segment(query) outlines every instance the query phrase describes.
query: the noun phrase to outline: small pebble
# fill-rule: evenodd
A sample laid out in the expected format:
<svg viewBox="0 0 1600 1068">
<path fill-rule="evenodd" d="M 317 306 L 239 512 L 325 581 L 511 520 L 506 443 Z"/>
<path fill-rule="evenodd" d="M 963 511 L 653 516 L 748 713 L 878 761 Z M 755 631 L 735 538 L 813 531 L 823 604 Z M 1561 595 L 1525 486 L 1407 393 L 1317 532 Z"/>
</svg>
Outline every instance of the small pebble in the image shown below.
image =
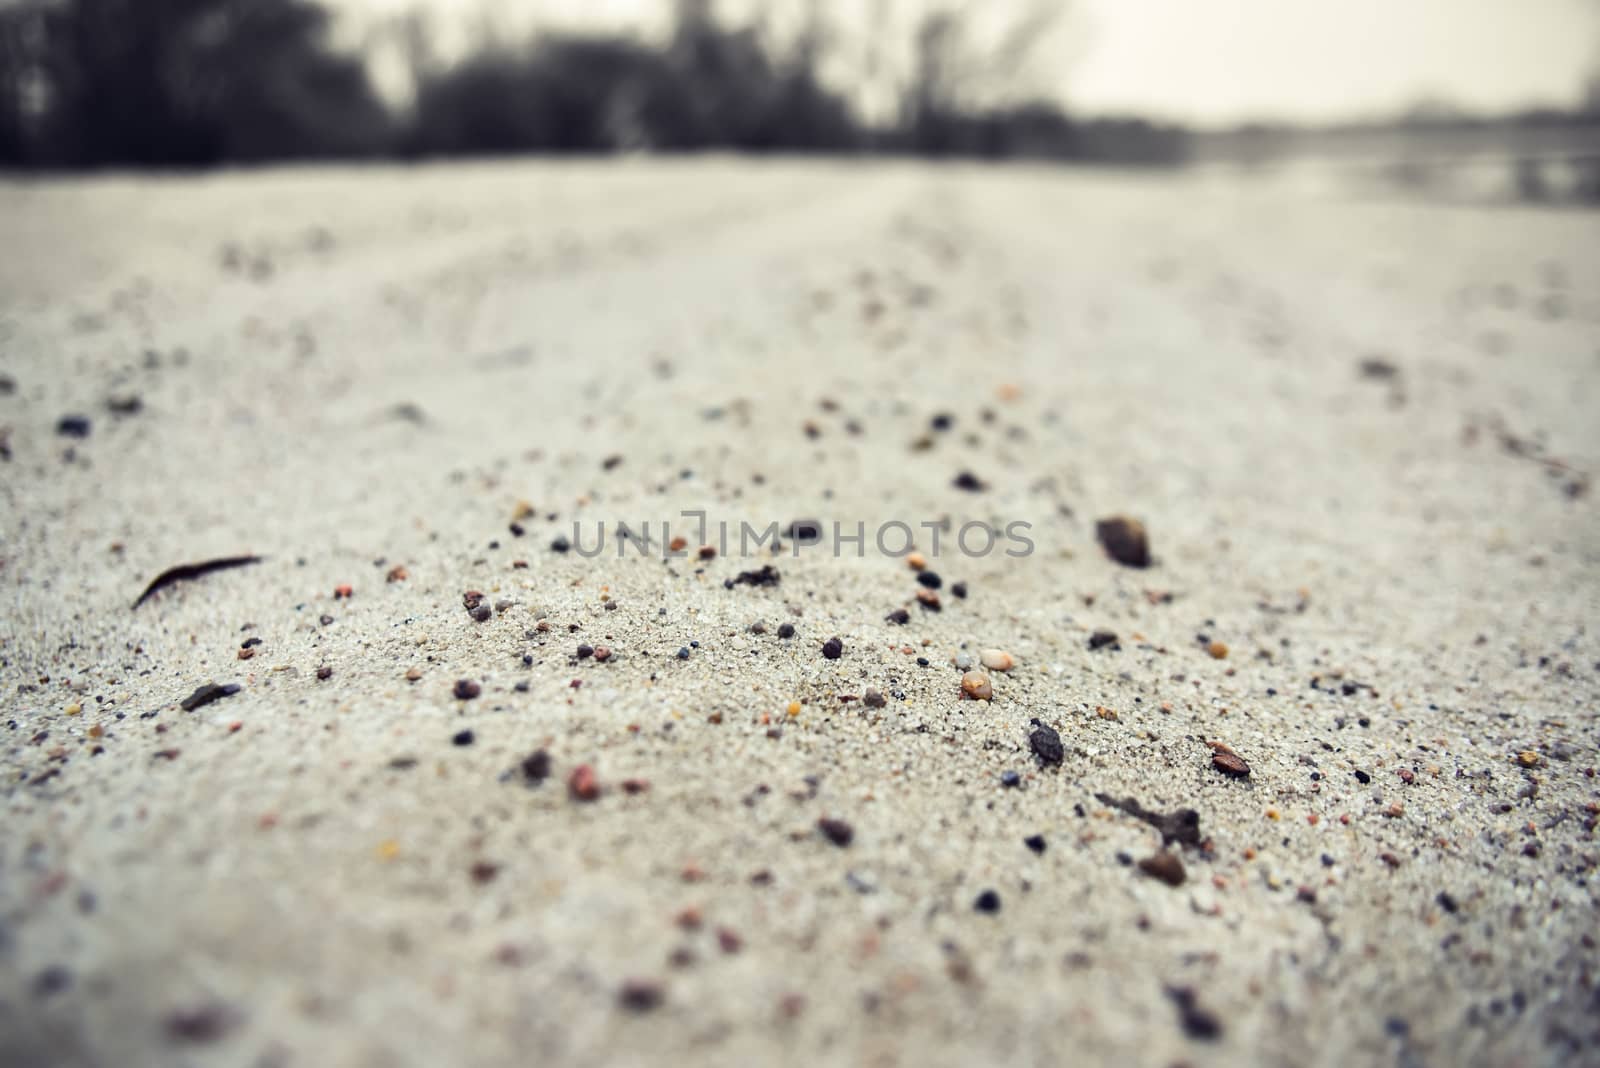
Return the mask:
<svg viewBox="0 0 1600 1068">
<path fill-rule="evenodd" d="M 631 1011 L 644 1012 L 656 1009 L 664 1001 L 664 991 L 662 985 L 656 981 L 636 978 L 626 980 L 619 989 L 618 999 L 621 1006 Z"/>
<path fill-rule="evenodd" d="M 407 670 L 404 677 L 407 681 L 414 682 L 422 678 L 422 672 L 420 668 L 413 666 Z"/>
<path fill-rule="evenodd" d="M 1044 854 L 1047 845 L 1046 840 L 1042 835 L 1034 834 L 1024 839 L 1024 844 L 1032 851 L 1037 854 Z"/>
<path fill-rule="evenodd" d="M 957 582 L 952 585 L 950 591 L 957 599 L 964 599 L 967 597 L 968 592 L 966 583 L 962 582 Z"/>
<path fill-rule="evenodd" d="M 332 677 L 333 671 L 332 666 L 323 665 L 318 668 L 316 672 L 316 678 L 319 680 L 326 680 Z"/>
<path fill-rule="evenodd" d="M 912 552 L 906 557 L 906 561 L 911 570 L 918 572 L 925 570 L 927 565 L 927 559 L 919 552 Z"/>
<path fill-rule="evenodd" d="M 794 637 L 796 632 L 793 625 L 787 622 L 782 624 L 778 627 L 777 634 L 780 639 L 789 639 Z"/>
<path fill-rule="evenodd" d="M 576 650 L 576 657 L 579 659 L 586 659 L 592 656 L 595 650 L 592 646 L 585 644 L 580 644 Z"/>
<path fill-rule="evenodd" d="M 988 701 L 992 699 L 992 686 L 987 675 L 978 671 L 968 671 L 961 678 L 961 688 L 964 694 L 971 699 Z"/>
<path fill-rule="evenodd" d="M 853 827 L 848 822 L 838 819 L 825 817 L 817 820 L 817 827 L 821 834 L 836 846 L 843 847 L 849 846 L 853 840 Z"/>
<path fill-rule="evenodd" d="M 886 707 L 886 699 L 882 693 L 876 689 L 868 688 L 863 697 L 863 702 L 867 707 L 878 708 Z"/>
<path fill-rule="evenodd" d="M 976 911 L 987 914 L 997 914 L 1001 908 L 1001 897 L 994 889 L 986 889 L 977 896 L 973 906 Z"/>
<path fill-rule="evenodd" d="M 1217 640 L 1213 640 L 1207 646 L 1207 651 L 1213 659 L 1223 659 L 1227 658 L 1229 650 L 1226 644 Z"/>
<path fill-rule="evenodd" d="M 942 610 L 942 605 L 938 594 L 932 590 L 922 589 L 916 592 L 916 599 L 921 607 L 928 611 L 938 612 Z"/>
<path fill-rule="evenodd" d="M 1229 775 L 1242 778 L 1249 776 L 1251 770 L 1247 762 L 1231 749 L 1218 743 L 1213 743 L 1214 750 L 1213 759 L 1213 764 L 1216 769 Z"/>
<path fill-rule="evenodd" d="M 1180 886 L 1186 880 L 1186 873 L 1183 863 L 1176 853 L 1162 851 L 1138 861 L 1138 868 L 1146 874 L 1172 887 Z"/>
<path fill-rule="evenodd" d="M 1015 666 L 1016 660 L 1010 653 L 997 649 L 985 649 L 980 654 L 980 661 L 985 668 L 997 671 L 1008 671 Z"/>
<path fill-rule="evenodd" d="M 475 621 L 480 623 L 488 621 L 492 615 L 492 610 L 490 606 L 486 604 L 480 603 L 470 609 L 471 618 Z"/>
<path fill-rule="evenodd" d="M 1060 765 L 1064 759 L 1064 749 L 1058 731 L 1036 719 L 1032 721 L 1035 729 L 1029 734 L 1029 742 L 1032 750 L 1044 765 Z"/>
<path fill-rule="evenodd" d="M 468 700 L 476 698 L 481 692 L 481 685 L 469 679 L 460 679 L 454 684 L 453 693 L 456 698 L 462 700 Z"/>
<path fill-rule="evenodd" d="M 596 662 L 606 662 L 612 657 L 613 653 L 609 647 L 601 645 L 594 648 L 593 653 L 593 657 Z"/>
<path fill-rule="evenodd" d="M 908 611 L 902 607 L 891 612 L 885 617 L 886 621 L 899 625 L 905 625 L 909 623 L 910 619 L 910 615 Z"/>
<path fill-rule="evenodd" d="M 87 416 L 71 414 L 60 417 L 56 427 L 57 434 L 61 436 L 82 439 L 89 437 L 91 432 L 91 421 Z"/>
<path fill-rule="evenodd" d="M 822 647 L 822 653 L 825 658 L 832 660 L 839 659 L 843 651 L 843 645 L 841 640 L 837 637 L 832 637 L 825 642 Z"/>
<path fill-rule="evenodd" d="M 680 647 L 676 654 L 676 657 L 681 660 L 687 660 L 690 656 L 690 652 L 689 647 Z"/>
<path fill-rule="evenodd" d="M 953 481 L 953 487 L 970 492 L 980 492 L 987 489 L 987 485 L 971 471 L 962 471 Z"/>
<path fill-rule="evenodd" d="M 1104 629 L 1098 629 L 1092 633 L 1088 641 L 1088 649 L 1097 650 L 1107 647 L 1120 648 L 1117 633 Z"/>
<path fill-rule="evenodd" d="M 1007 788 L 1016 788 L 1020 786 L 1021 782 L 1021 776 L 1017 771 L 1009 769 L 1001 773 L 1000 780 L 1002 787 Z"/>
<path fill-rule="evenodd" d="M 475 739 L 475 735 L 473 731 L 469 729 L 464 729 L 455 733 L 452 737 L 452 744 L 459 747 L 463 747 L 472 745 Z"/>
<path fill-rule="evenodd" d="M 1148 540 L 1144 525 L 1138 520 L 1122 516 L 1116 516 L 1096 521 L 1096 536 L 1111 559 L 1126 566 L 1138 568 L 1148 567 L 1150 563 Z"/>
<path fill-rule="evenodd" d="M 547 751 L 539 749 L 523 759 L 519 766 L 520 772 L 526 782 L 533 785 L 541 784 L 549 775 L 551 770 L 551 759 Z"/>
<path fill-rule="evenodd" d="M 929 570 L 925 570 L 918 573 L 916 577 L 917 582 L 924 587 L 930 590 L 937 590 L 941 588 L 942 584 L 942 579 L 937 573 Z"/>
<path fill-rule="evenodd" d="M 575 768 L 568 777 L 569 796 L 576 801 L 589 802 L 599 799 L 601 791 L 596 773 L 590 765 L 584 764 Z"/>
</svg>

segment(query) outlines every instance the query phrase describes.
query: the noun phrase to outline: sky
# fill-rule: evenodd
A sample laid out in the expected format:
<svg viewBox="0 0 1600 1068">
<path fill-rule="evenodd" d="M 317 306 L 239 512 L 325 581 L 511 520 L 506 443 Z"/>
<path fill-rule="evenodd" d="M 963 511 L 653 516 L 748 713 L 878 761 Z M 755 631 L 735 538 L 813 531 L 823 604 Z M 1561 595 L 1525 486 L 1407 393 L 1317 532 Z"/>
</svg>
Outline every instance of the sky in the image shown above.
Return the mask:
<svg viewBox="0 0 1600 1068">
<path fill-rule="evenodd" d="M 1424 100 L 1449 101 L 1471 110 L 1503 110 L 1532 105 L 1571 106 L 1588 78 L 1600 69 L 1600 0 L 1070 0 L 1066 15 L 1035 52 L 1029 78 L 1039 91 L 1082 113 L 1140 113 L 1209 126 L 1258 119 L 1317 121 L 1391 114 Z M 335 6 L 363 16 L 421 5 L 440 11 L 446 23 L 463 21 L 486 9 L 510 27 L 545 22 L 571 26 L 660 29 L 669 8 L 668 0 L 328 0 Z M 863 25 L 873 4 L 886 4 L 908 18 L 935 0 L 822 0 L 841 22 Z M 1029 0 L 970 0 L 969 10 L 991 21 L 1028 6 Z M 720 0 L 723 9 L 734 16 L 760 7 L 794 12 L 804 0 Z"/>
</svg>

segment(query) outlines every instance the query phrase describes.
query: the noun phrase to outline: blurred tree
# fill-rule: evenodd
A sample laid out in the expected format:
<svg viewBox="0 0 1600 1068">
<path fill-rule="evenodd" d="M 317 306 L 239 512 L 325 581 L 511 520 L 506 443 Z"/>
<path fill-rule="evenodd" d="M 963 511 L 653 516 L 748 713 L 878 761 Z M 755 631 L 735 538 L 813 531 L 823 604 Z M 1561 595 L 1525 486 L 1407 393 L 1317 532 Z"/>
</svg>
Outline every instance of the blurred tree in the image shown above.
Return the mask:
<svg viewBox="0 0 1600 1068">
<path fill-rule="evenodd" d="M 42 26 L 31 47 L 44 84 L 39 149 L 47 160 L 64 163 L 157 165 L 368 153 L 385 145 L 387 117 L 358 59 L 334 54 L 325 46 L 328 14 L 311 0 L 61 0 L 42 8 Z"/>
</svg>

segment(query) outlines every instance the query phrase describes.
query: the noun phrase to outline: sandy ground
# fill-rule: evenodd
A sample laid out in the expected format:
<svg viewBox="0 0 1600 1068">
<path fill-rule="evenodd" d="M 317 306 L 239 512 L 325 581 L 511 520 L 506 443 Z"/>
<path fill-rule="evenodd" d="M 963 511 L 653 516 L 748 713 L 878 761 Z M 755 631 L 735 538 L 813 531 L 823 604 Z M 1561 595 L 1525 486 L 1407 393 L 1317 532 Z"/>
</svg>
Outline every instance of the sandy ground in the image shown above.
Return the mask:
<svg viewBox="0 0 1600 1068">
<path fill-rule="evenodd" d="M 1122 174 L 718 162 L 478 166 L 0 184 L 0 776 L 0 1062 L 8 1065 L 775 1064 L 1600 1064 L 1596 979 L 1600 528 L 1590 476 L 1600 464 L 1600 215 L 1316 200 L 1243 184 Z M 866 527 L 867 545 L 739 552 L 739 528 L 805 518 Z M 1163 834 L 1105 799 L 1198 813 L 1176 887 L 1144 870 Z M 1155 560 L 1145 570 L 1117 564 L 1096 544 L 1095 521 L 1119 513 L 1144 520 Z M 942 583 L 934 612 L 906 559 L 877 550 L 874 530 L 906 522 Z M 129 608 L 166 567 L 244 552 L 263 561 L 176 584 Z M 951 535 L 1026 522 L 1031 554 L 966 554 Z M 956 657 L 1008 652 L 989 702 L 963 699 Z M 724 551 L 700 560 L 692 510 L 730 527 Z M 1065 760 L 1048 764 L 1030 748 L 1034 718 L 1058 730 Z M 650 527 L 652 554 L 616 551 L 615 521 Z M 178 702 L 212 681 L 240 691 L 188 712 Z M 662 559 L 662 522 L 690 538 L 688 558 Z M 567 780 L 589 764 L 601 796 L 575 800 Z M 1232 748 L 1249 777 L 1219 771 L 1210 742 Z M 778 583 L 726 585 L 770 562 Z M 824 817 L 852 828 L 845 846 L 818 830 Z M 521 770 L 542 749 L 548 778 Z"/>
</svg>

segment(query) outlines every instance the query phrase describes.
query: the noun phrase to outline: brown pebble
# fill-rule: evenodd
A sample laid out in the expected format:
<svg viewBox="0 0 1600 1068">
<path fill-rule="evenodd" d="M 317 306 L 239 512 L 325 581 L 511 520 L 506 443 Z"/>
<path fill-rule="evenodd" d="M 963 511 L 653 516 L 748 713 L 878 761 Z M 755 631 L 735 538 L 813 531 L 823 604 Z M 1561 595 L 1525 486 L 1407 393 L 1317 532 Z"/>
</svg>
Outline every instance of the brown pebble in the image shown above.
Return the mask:
<svg viewBox="0 0 1600 1068">
<path fill-rule="evenodd" d="M 457 699 L 464 700 L 474 699 L 481 694 L 481 685 L 469 679 L 460 679 L 454 684 L 453 694 Z"/>
<path fill-rule="evenodd" d="M 1096 536 L 1111 559 L 1126 566 L 1138 568 L 1148 567 L 1150 563 L 1148 540 L 1144 525 L 1137 520 L 1122 515 L 1096 521 Z"/>
<path fill-rule="evenodd" d="M 1172 887 L 1180 886 L 1186 880 L 1186 873 L 1183 863 L 1176 853 L 1162 851 L 1138 861 L 1138 868 L 1146 874 Z"/>
<path fill-rule="evenodd" d="M 716 934 L 719 946 L 724 953 L 731 954 L 739 952 L 743 945 L 743 939 L 736 931 L 726 927 L 722 927 L 717 930 Z"/>
<path fill-rule="evenodd" d="M 404 677 L 408 681 L 414 682 L 420 680 L 423 674 L 420 668 L 413 666 L 407 670 Z"/>
<path fill-rule="evenodd" d="M 717 553 L 716 547 L 711 545 L 704 545 L 699 548 L 698 553 L 699 558 L 703 560 L 710 560 L 716 557 Z"/>
<path fill-rule="evenodd" d="M 316 678 L 319 680 L 326 680 L 332 677 L 333 673 L 331 666 L 323 665 L 318 668 L 316 672 Z"/>
<path fill-rule="evenodd" d="M 937 612 L 943 609 L 939 595 L 934 591 L 929 589 L 919 589 L 916 594 L 916 599 L 924 609 Z"/>
<path fill-rule="evenodd" d="M 597 662 L 604 662 L 610 659 L 613 654 L 611 648 L 603 646 L 596 646 L 593 651 L 593 659 Z"/>
<path fill-rule="evenodd" d="M 475 884 L 482 885 L 489 883 L 496 877 L 500 869 L 500 865 L 487 861 L 480 860 L 473 863 L 469 870 L 470 877 Z"/>
<path fill-rule="evenodd" d="M 912 552 L 906 557 L 906 561 L 911 570 L 920 572 L 926 569 L 927 562 L 925 557 L 920 552 Z"/>
<path fill-rule="evenodd" d="M 255 648 L 242 648 L 237 651 L 237 658 L 241 660 L 247 660 L 253 658 L 255 652 Z"/>
<path fill-rule="evenodd" d="M 386 573 L 386 583 L 393 583 L 407 580 L 409 576 L 407 569 L 403 566 L 395 566 Z"/>
<path fill-rule="evenodd" d="M 687 539 L 680 535 L 672 538 L 669 543 L 669 550 L 673 552 L 682 552 L 687 546 Z"/>
<path fill-rule="evenodd" d="M 825 817 L 817 820 L 817 828 L 829 841 L 838 846 L 843 847 L 849 846 L 853 840 L 853 828 L 848 822 L 838 819 Z"/>
<path fill-rule="evenodd" d="M 1213 658 L 1218 660 L 1227 658 L 1229 650 L 1226 644 L 1217 640 L 1213 640 L 1207 646 L 1207 652 Z"/>
<path fill-rule="evenodd" d="M 1211 743 L 1214 750 L 1213 759 L 1213 766 L 1226 774 L 1238 777 L 1248 777 L 1251 770 L 1247 762 L 1231 749 L 1220 743 Z"/>
<path fill-rule="evenodd" d="M 568 791 L 572 799 L 584 802 L 596 801 L 602 792 L 596 774 L 591 765 L 583 764 L 573 769 L 568 779 Z"/>
<path fill-rule="evenodd" d="M 992 701 L 992 686 L 988 676 L 981 671 L 968 671 L 961 678 L 961 688 L 965 696 L 975 700 Z"/>
</svg>

